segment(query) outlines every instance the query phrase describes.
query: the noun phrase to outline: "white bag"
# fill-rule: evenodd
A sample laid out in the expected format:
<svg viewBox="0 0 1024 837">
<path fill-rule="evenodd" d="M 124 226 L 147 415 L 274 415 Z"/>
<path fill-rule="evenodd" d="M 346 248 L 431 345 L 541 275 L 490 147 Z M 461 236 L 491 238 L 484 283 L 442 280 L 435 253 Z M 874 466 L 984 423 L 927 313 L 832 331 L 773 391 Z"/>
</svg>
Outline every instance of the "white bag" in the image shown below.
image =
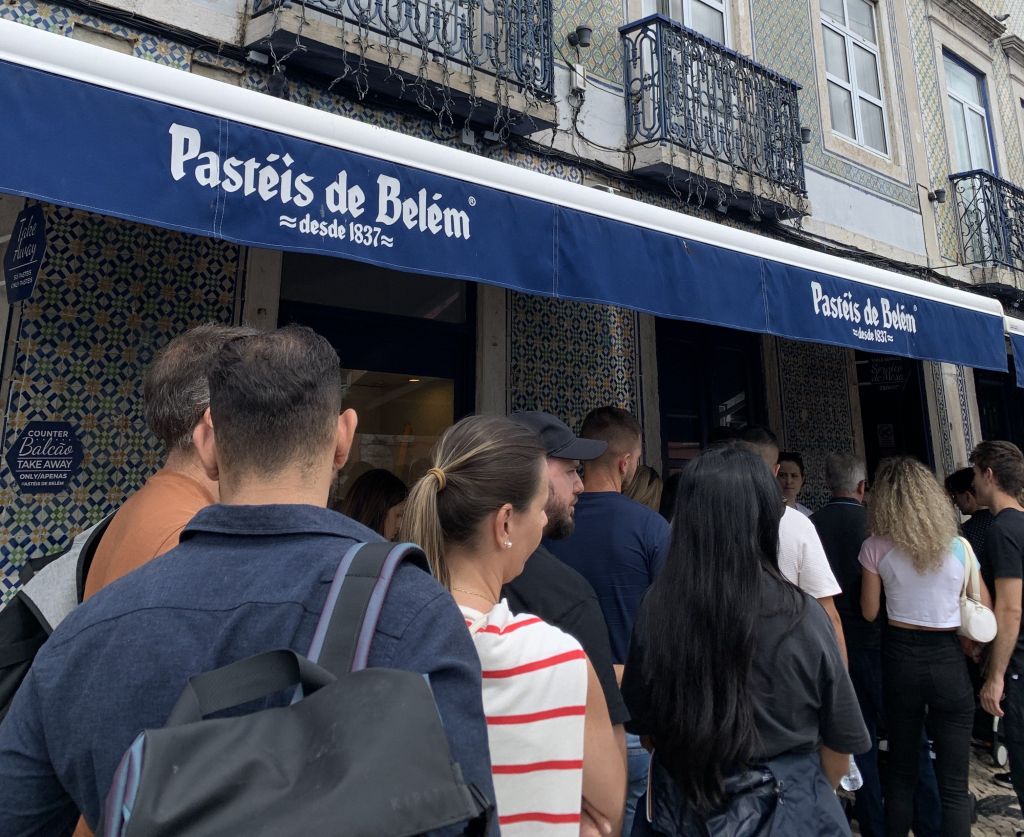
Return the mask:
<svg viewBox="0 0 1024 837">
<path fill-rule="evenodd" d="M 980 588 L 979 577 L 979 563 L 969 542 L 961 537 L 956 538 L 965 552 L 964 571 L 964 581 L 960 598 L 960 608 L 961 624 L 957 633 L 979 643 L 988 643 L 995 638 L 997 631 L 997 622 L 993 611 L 976 599 Z M 968 579 L 974 595 L 968 595 Z"/>
</svg>

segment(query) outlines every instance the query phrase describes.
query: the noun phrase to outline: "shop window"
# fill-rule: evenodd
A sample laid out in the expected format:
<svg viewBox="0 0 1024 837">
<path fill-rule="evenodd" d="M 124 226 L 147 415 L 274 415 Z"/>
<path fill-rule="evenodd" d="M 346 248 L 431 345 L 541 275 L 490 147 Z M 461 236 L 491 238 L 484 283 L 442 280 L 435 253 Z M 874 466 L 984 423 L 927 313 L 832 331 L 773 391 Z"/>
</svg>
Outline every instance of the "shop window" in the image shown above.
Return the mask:
<svg viewBox="0 0 1024 837">
<path fill-rule="evenodd" d="M 889 155 L 889 148 L 875 3 L 865 0 L 821 0 L 821 21 L 829 105 L 833 131 L 879 154 Z"/>
</svg>

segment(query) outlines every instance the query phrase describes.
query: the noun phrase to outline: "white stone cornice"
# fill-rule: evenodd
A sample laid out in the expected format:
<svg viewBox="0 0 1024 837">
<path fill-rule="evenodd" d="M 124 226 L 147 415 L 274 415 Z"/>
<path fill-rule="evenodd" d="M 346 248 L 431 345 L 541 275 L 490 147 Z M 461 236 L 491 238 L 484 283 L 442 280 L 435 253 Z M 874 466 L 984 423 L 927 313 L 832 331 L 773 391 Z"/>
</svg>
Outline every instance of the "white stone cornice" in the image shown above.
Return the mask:
<svg viewBox="0 0 1024 837">
<path fill-rule="evenodd" d="M 1006 55 L 1014 62 L 1024 68 L 1024 41 L 1018 35 L 1010 34 L 999 38 L 999 43 Z"/>
<path fill-rule="evenodd" d="M 955 20 L 983 37 L 987 42 L 991 42 L 1005 33 L 1006 27 L 981 6 L 972 0 L 932 0 L 934 5 L 942 9 Z"/>
</svg>

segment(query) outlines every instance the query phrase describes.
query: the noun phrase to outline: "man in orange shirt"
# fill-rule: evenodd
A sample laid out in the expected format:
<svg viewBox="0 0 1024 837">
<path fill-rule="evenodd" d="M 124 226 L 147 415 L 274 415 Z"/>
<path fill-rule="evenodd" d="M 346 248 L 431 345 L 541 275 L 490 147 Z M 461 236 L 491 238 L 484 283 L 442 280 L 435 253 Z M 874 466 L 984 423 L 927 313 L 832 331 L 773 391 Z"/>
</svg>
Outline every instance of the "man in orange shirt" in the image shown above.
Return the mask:
<svg viewBox="0 0 1024 837">
<path fill-rule="evenodd" d="M 143 392 L 147 424 L 164 444 L 167 451 L 165 463 L 115 514 L 101 540 L 88 573 L 85 588 L 86 599 L 110 583 L 178 545 L 180 531 L 198 511 L 219 501 L 217 483 L 206 476 L 192 443 L 192 432 L 209 406 L 207 371 L 211 362 L 225 343 L 237 337 L 255 334 L 253 329 L 207 323 L 173 339 L 159 353 L 145 374 Z"/>
</svg>

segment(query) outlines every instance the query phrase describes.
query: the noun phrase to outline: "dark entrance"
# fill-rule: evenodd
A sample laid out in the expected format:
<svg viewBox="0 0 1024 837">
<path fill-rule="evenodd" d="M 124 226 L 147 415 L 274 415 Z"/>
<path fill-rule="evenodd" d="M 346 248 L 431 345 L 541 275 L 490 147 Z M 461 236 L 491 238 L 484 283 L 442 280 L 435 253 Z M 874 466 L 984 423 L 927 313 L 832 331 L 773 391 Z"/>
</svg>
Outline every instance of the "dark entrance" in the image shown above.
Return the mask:
<svg viewBox="0 0 1024 837">
<path fill-rule="evenodd" d="M 929 465 L 934 465 L 925 405 L 926 401 L 921 363 L 907 358 L 879 355 L 857 351 L 856 356 L 857 374 L 868 472 L 872 475 L 880 459 L 896 455 L 910 455 Z"/>
<path fill-rule="evenodd" d="M 279 324 L 305 324 L 326 337 L 337 350 L 343 367 L 344 405 L 355 409 L 359 416 L 358 434 L 342 483 L 371 468 L 388 468 L 409 484 L 426 470 L 428 453 L 439 435 L 456 420 L 475 411 L 475 286 L 461 281 L 402 273 L 334 258 L 286 253 L 283 260 Z"/>
<path fill-rule="evenodd" d="M 656 334 L 664 468 L 667 475 L 678 470 L 713 438 L 716 427 L 740 428 L 748 423 L 764 423 L 766 411 L 759 335 L 717 327 L 659 318 L 656 322 Z"/>
<path fill-rule="evenodd" d="M 1009 372 L 1005 373 L 978 370 L 974 371 L 982 438 L 990 440 L 1009 440 L 1021 448 L 1024 443 L 1024 390 L 1016 386 L 1015 360 L 1011 355 L 1008 359 Z"/>
</svg>

